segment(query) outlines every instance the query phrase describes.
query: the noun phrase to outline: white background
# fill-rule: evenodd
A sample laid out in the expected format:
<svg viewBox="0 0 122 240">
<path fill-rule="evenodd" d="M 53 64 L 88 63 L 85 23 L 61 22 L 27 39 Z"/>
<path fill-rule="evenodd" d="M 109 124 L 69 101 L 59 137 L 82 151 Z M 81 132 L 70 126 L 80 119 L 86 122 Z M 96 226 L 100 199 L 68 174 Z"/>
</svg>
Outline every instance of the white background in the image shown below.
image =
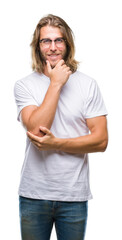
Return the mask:
<svg viewBox="0 0 122 240">
<path fill-rule="evenodd" d="M 17 193 L 20 177 L 20 173 L 24 157 L 25 141 L 25 133 L 21 125 L 16 121 L 16 106 L 14 101 L 13 90 L 14 85 L 17 80 L 24 77 L 32 72 L 31 67 L 31 57 L 29 45 L 32 39 L 32 35 L 39 20 L 46 14 L 51 13 L 60 16 L 67 22 L 74 32 L 76 49 L 76 60 L 82 61 L 79 70 L 96 79 L 101 90 L 108 112 L 109 144 L 106 153 L 96 153 L 90 155 L 90 173 L 91 187 L 94 198 L 89 203 L 89 214 L 86 237 L 86 240 L 109 240 L 122 240 L 121 220 L 122 210 L 122 173 L 122 158 L 121 154 L 122 144 L 122 127 L 122 89 L 121 85 L 122 77 L 122 14 L 121 0 L 82 0 L 70 1 L 62 0 L 58 1 L 54 0 L 48 0 L 44 1 L 38 0 L 31 1 L 27 0 L 16 1 L 12 0 L 3 2 L 0 7 L 0 80 L 1 84 L 0 93 L 0 150 L 1 155 L 0 168 L 0 217 L 1 221 L 0 228 L 0 234 L 4 240 L 12 239 L 13 240 L 20 240 L 18 204 L 18 197 Z M 50 240 L 56 240 L 54 228 Z"/>
</svg>

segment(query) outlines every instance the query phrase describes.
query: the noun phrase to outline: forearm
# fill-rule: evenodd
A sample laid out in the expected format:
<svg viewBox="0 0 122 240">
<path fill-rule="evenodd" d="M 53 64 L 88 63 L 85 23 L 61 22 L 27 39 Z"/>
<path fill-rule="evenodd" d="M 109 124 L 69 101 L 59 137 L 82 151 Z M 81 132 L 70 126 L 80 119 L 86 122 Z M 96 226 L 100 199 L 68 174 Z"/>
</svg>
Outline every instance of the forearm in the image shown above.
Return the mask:
<svg viewBox="0 0 122 240">
<path fill-rule="evenodd" d="M 45 134 L 45 136 L 41 137 L 35 136 L 35 135 L 28 132 L 27 134 L 30 139 L 36 147 L 40 150 L 57 150 L 73 154 L 80 154 L 97 152 L 101 152 L 105 151 L 108 143 L 108 141 L 107 120 L 105 116 L 99 116 L 101 117 L 96 117 L 91 119 L 87 119 L 86 121 L 88 126 L 91 133 L 91 134 L 74 138 L 67 138 L 63 139 L 55 137 L 52 132 L 48 129 L 44 127 L 41 127 L 41 129 Z"/>
<path fill-rule="evenodd" d="M 33 132 L 33 133 L 38 135 L 39 131 L 39 126 L 46 126 L 49 130 L 51 126 L 54 119 L 55 114 L 59 98 L 60 94 L 60 87 L 57 85 L 50 84 L 44 99 L 41 105 L 34 110 L 30 117 L 28 122 L 28 126 L 27 130 Z"/>
<path fill-rule="evenodd" d="M 98 136 L 100 135 L 88 134 L 90 135 L 80 136 L 82 137 L 72 138 L 64 139 L 56 138 L 55 143 L 55 148 L 61 151 L 69 153 L 83 154 L 86 153 L 101 152 L 105 151 L 105 150 L 107 146 L 107 136 L 101 137 Z"/>
<path fill-rule="evenodd" d="M 23 109 L 21 113 L 21 120 L 26 129 L 32 133 L 39 136 L 43 136 L 44 134 L 40 132 L 39 127 L 42 126 L 48 128 L 49 130 L 51 126 L 54 119 L 55 114 L 60 94 L 60 92 L 62 88 L 68 80 L 71 73 L 70 69 L 65 63 L 63 59 L 61 59 L 56 65 L 52 70 L 52 68 L 48 60 L 45 66 L 45 71 L 47 75 L 50 79 L 50 84 L 43 101 L 41 105 L 39 107 L 33 106 L 28 106 Z"/>
</svg>

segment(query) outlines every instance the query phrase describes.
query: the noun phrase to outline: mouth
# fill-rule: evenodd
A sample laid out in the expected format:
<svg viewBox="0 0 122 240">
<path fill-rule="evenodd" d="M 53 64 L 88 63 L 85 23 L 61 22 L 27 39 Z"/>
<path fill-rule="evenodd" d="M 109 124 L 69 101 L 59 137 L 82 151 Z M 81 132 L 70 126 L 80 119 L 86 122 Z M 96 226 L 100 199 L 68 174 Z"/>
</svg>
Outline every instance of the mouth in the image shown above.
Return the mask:
<svg viewBox="0 0 122 240">
<path fill-rule="evenodd" d="M 49 54 L 47 57 L 51 60 L 56 60 L 62 57 L 61 56 L 60 54 Z"/>
</svg>

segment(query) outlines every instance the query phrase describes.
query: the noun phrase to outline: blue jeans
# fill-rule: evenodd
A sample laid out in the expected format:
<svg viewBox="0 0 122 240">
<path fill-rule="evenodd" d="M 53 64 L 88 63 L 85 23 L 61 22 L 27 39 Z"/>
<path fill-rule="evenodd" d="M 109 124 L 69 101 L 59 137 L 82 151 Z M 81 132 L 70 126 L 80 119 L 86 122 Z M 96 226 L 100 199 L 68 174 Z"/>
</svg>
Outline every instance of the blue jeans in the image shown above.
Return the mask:
<svg viewBox="0 0 122 240">
<path fill-rule="evenodd" d="M 20 195 L 19 199 L 20 215 L 20 220 L 21 232 L 22 240 L 49 240 L 50 238 L 52 228 L 54 223 L 58 240 L 83 240 L 85 236 L 85 232 L 87 220 L 88 203 L 87 201 L 83 202 L 67 202 L 59 201 L 39 200 L 22 197 Z"/>
</svg>

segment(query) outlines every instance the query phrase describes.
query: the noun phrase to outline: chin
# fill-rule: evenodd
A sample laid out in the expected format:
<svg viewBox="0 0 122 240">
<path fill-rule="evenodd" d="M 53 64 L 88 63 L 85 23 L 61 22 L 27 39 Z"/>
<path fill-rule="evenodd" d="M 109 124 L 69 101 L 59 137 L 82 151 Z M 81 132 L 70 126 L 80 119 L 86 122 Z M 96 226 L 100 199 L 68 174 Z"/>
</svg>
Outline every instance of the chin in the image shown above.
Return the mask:
<svg viewBox="0 0 122 240">
<path fill-rule="evenodd" d="M 50 63 L 51 67 L 54 68 L 57 64 L 57 63 L 63 58 L 59 59 L 58 60 L 53 62 L 51 60 Z"/>
<path fill-rule="evenodd" d="M 55 64 L 50 64 L 52 69 L 53 68 L 57 65 Z"/>
<path fill-rule="evenodd" d="M 54 63 L 50 62 L 51 67 L 54 68 L 59 61 L 55 61 L 57 62 L 52 62 Z"/>
</svg>

